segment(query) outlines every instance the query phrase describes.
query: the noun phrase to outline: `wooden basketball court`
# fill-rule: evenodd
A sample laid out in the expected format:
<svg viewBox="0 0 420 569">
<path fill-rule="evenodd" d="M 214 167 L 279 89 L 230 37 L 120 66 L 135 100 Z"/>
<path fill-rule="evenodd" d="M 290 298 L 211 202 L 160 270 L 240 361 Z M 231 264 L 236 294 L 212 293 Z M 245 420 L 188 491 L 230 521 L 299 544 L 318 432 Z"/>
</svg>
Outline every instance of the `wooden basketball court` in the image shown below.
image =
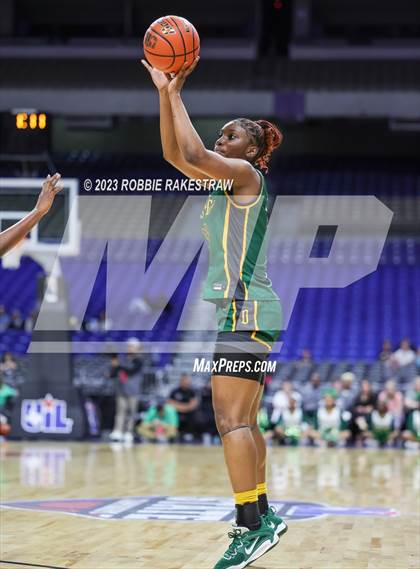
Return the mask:
<svg viewBox="0 0 420 569">
<path fill-rule="evenodd" d="M 207 497 L 220 498 L 210 507 L 215 520 L 232 507 L 221 447 L 140 445 L 131 446 L 83 443 L 38 443 L 8 443 L 3 445 L 0 477 L 1 499 L 4 506 L 1 510 L 1 568 L 33 566 L 82 569 L 211 569 L 228 546 L 227 532 L 230 528 L 228 521 L 201 521 L 206 512 Z M 277 547 L 252 565 L 256 569 L 417 569 L 419 565 L 419 496 L 420 474 L 417 454 L 411 451 L 292 448 L 270 448 L 269 486 L 272 496 L 289 515 L 289 530 Z M 196 521 L 182 521 L 191 514 L 188 500 L 193 497 L 202 498 L 191 505 Z M 144 510 L 141 501 L 132 497 L 158 497 Z M 159 496 L 168 496 L 167 502 L 158 500 Z M 143 519 L 151 514 L 159 520 Z M 98 504 L 97 498 L 108 499 Z"/>
</svg>

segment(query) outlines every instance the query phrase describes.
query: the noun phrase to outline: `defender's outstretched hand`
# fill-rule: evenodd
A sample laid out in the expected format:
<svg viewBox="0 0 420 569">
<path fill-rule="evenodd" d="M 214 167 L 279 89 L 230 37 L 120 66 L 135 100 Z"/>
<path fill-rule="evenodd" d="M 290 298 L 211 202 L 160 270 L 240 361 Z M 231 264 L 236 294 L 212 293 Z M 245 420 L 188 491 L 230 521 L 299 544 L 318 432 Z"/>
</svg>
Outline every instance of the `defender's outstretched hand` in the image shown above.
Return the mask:
<svg viewBox="0 0 420 569">
<path fill-rule="evenodd" d="M 159 91 L 163 90 L 167 88 L 171 79 L 171 76 L 153 67 L 143 58 L 141 61 L 145 68 L 148 70 L 154 84 Z"/>
<path fill-rule="evenodd" d="M 43 183 L 35 208 L 17 223 L 0 233 L 0 257 L 9 251 L 19 243 L 50 209 L 55 197 L 61 190 L 62 186 L 57 184 L 62 176 L 57 173 L 51 177 L 49 174 Z"/>
<path fill-rule="evenodd" d="M 51 177 L 49 174 L 43 183 L 42 188 L 35 209 L 37 211 L 42 215 L 44 215 L 48 212 L 51 207 L 55 197 L 63 188 L 62 185 L 58 185 L 61 176 L 58 172 Z"/>
<path fill-rule="evenodd" d="M 190 65 L 186 61 L 177 74 L 170 80 L 168 88 L 168 93 L 179 93 L 183 86 L 187 77 L 193 72 L 197 65 L 199 61 L 200 57 L 198 55 Z"/>
</svg>

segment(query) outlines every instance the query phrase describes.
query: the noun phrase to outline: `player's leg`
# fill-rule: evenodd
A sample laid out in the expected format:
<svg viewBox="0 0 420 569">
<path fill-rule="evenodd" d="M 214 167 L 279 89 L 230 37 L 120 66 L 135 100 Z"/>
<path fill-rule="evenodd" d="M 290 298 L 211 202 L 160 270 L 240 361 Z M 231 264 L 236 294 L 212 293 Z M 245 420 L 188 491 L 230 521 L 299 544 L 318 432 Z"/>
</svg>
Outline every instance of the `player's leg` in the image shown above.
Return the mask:
<svg viewBox="0 0 420 569">
<path fill-rule="evenodd" d="M 237 506 L 237 524 L 252 529 L 257 529 L 260 525 L 256 491 L 257 485 L 256 473 L 257 451 L 250 427 L 250 413 L 253 402 L 259 390 L 259 384 L 255 381 L 236 377 L 216 375 L 212 377 L 212 384 L 213 402 L 216 424 L 222 441 L 225 459 Z"/>
<path fill-rule="evenodd" d="M 228 549 L 216 565 L 215 569 L 243 568 L 272 548 L 278 541 L 278 537 L 259 514 L 257 495 L 256 469 L 257 453 L 254 440 L 250 428 L 250 416 L 251 408 L 259 389 L 259 383 L 251 379 L 227 376 L 215 375 L 212 379 L 213 404 L 214 408 L 216 423 L 222 441 L 226 463 L 235 498 L 237 527 L 228 536 L 233 540 Z"/>
<path fill-rule="evenodd" d="M 275 509 L 269 507 L 267 492 L 266 471 L 267 454 L 266 443 L 263 434 L 259 428 L 257 418 L 264 390 L 264 376 L 251 409 L 251 430 L 257 451 L 257 487 L 258 503 L 260 514 L 265 517 L 267 524 L 274 530 L 277 535 L 281 535 L 287 531 L 287 526 L 283 519 L 277 515 Z"/>
<path fill-rule="evenodd" d="M 281 311 L 279 302 L 255 302 L 250 305 L 252 317 L 252 321 L 255 328 L 251 333 L 251 338 L 258 343 L 260 348 L 263 347 L 264 351 L 259 354 L 262 363 L 266 363 L 268 357 L 278 337 L 281 326 Z M 253 403 L 251 411 L 251 424 L 252 434 L 256 445 L 258 457 L 257 464 L 257 484 L 260 510 L 262 515 L 266 515 L 268 508 L 266 478 L 266 443 L 263 435 L 258 426 L 257 418 L 264 390 L 265 372 L 260 372 L 259 385 L 258 393 Z"/>
<path fill-rule="evenodd" d="M 245 375 L 240 373 L 236 376 L 226 375 L 213 375 L 212 381 L 213 404 L 217 428 L 221 437 L 227 466 L 235 497 L 237 515 L 236 520 L 239 527 L 229 534 L 232 542 L 225 554 L 216 565 L 214 569 L 242 569 L 263 555 L 278 543 L 279 537 L 259 513 L 257 493 L 257 448 L 250 428 L 252 406 L 260 388 L 260 374 L 255 374 L 255 369 Z M 215 351 L 214 363 L 220 363 L 222 357 L 229 362 L 248 364 L 255 357 L 236 343 L 244 340 L 249 341 L 249 337 L 252 332 L 239 333 L 241 320 L 250 321 L 249 310 L 246 318 L 237 318 L 242 309 L 236 310 L 235 306 L 218 307 L 217 313 L 219 333 Z M 222 348 L 228 342 L 233 351 L 227 355 Z"/>
<path fill-rule="evenodd" d="M 264 386 L 260 385 L 251 409 L 250 421 L 251 427 L 251 431 L 257 451 L 257 459 L 256 463 L 257 467 L 257 488 L 259 508 L 261 515 L 266 515 L 268 508 L 266 478 L 266 457 L 267 453 L 265 440 L 258 426 L 257 417 L 263 394 Z"/>
</svg>

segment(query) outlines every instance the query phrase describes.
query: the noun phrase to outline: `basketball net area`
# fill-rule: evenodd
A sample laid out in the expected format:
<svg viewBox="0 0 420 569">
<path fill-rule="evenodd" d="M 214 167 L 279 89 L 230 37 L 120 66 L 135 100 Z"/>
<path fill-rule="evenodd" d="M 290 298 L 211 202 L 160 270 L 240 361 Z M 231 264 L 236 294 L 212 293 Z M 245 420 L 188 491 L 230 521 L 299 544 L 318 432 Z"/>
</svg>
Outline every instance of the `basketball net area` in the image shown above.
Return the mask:
<svg viewBox="0 0 420 569">
<path fill-rule="evenodd" d="M 61 182 L 63 189 L 54 203 L 48 215 L 55 210 L 60 221 L 56 225 L 56 234 L 52 237 L 44 234 L 38 223 L 27 236 L 2 258 L 2 267 L 8 269 L 19 269 L 22 255 L 28 255 L 42 266 L 47 276 L 51 275 L 52 271 L 60 273 L 59 260 L 60 256 L 74 256 L 79 254 L 80 246 L 80 224 L 78 214 L 78 189 L 79 183 L 77 179 L 63 178 Z M 0 230 L 3 230 L 17 222 L 27 215 L 33 209 L 45 178 L 0 178 Z M 13 210 L 13 203 L 18 203 L 19 207 Z M 54 266 L 55 259 L 59 262 Z"/>
</svg>

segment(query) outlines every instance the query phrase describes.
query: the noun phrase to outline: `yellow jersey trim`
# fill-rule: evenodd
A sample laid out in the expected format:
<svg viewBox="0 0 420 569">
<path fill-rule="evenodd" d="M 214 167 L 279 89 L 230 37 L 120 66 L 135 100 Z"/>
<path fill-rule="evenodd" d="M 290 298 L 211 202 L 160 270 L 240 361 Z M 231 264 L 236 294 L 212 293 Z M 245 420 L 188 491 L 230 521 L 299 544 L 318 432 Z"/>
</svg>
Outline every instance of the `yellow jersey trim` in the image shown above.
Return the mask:
<svg viewBox="0 0 420 569">
<path fill-rule="evenodd" d="M 243 228 L 243 234 L 242 253 L 240 263 L 240 279 L 244 286 L 245 292 L 245 300 L 248 300 L 248 289 L 245 282 L 243 280 L 243 267 L 245 259 L 246 250 L 247 234 L 247 227 L 249 215 L 249 210 L 248 208 L 245 214 L 245 218 Z"/>
<path fill-rule="evenodd" d="M 260 184 L 259 193 L 255 200 L 249 204 L 243 205 L 236 204 L 229 194 L 224 189 L 224 193 L 228 200 L 235 208 L 242 209 L 248 209 L 255 206 L 259 201 L 261 197 L 262 193 L 263 183 L 263 177 L 261 173 L 257 170 L 258 173 L 260 177 Z"/>
<path fill-rule="evenodd" d="M 229 272 L 227 254 L 228 256 L 227 249 L 228 231 L 230 215 L 230 203 L 228 200 L 225 215 L 223 235 L 223 240 L 224 262 L 224 268 L 226 276 L 227 282 L 226 291 L 225 289 L 224 298 L 228 297 L 230 286 L 230 276 Z"/>
<path fill-rule="evenodd" d="M 272 348 L 269 343 L 267 343 L 260 339 L 256 337 L 256 334 L 259 329 L 257 319 L 257 313 L 258 309 L 257 302 L 258 301 L 254 300 L 254 309 L 255 329 L 251 336 L 252 339 L 265 346 L 270 352 Z"/>
</svg>

